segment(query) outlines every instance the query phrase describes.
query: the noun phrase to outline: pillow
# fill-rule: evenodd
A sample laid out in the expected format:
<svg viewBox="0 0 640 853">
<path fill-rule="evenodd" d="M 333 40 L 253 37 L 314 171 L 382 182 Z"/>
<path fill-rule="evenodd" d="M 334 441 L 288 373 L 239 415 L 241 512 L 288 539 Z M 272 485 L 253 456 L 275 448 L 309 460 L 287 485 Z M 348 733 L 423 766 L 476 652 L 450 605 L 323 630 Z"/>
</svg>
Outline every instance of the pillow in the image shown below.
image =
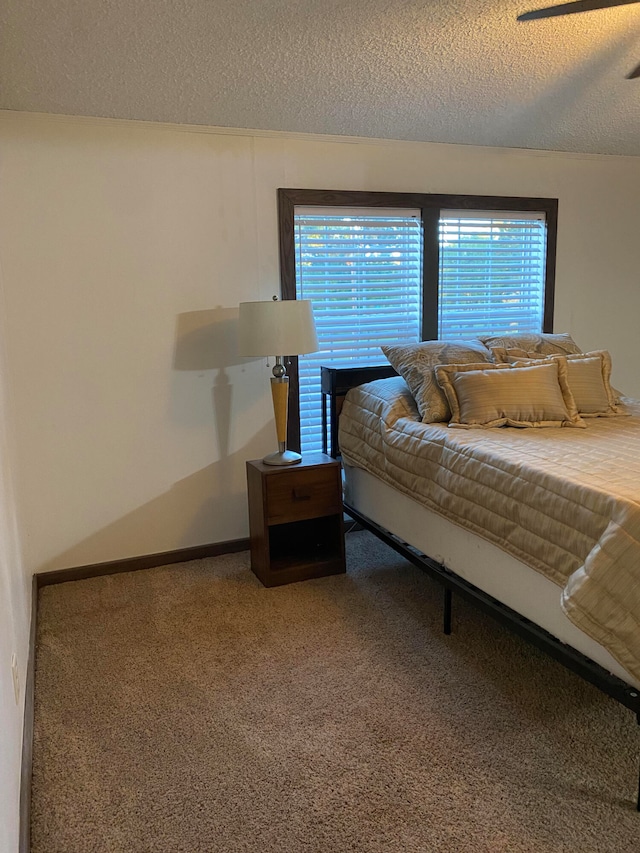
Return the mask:
<svg viewBox="0 0 640 853">
<path fill-rule="evenodd" d="M 460 363 L 492 363 L 491 352 L 479 341 L 436 341 L 390 346 L 382 346 L 382 351 L 396 371 L 404 378 L 416 402 L 422 421 L 428 423 L 448 421 L 451 414 L 447 400 L 435 377 L 435 366 L 441 364 Z"/>
<path fill-rule="evenodd" d="M 611 366 L 611 359 L 608 351 L 596 351 L 582 354 L 575 354 L 566 356 L 569 386 L 574 397 L 578 411 L 583 417 L 607 417 L 623 414 L 616 404 L 617 397 L 610 384 Z M 505 350 L 507 361 L 515 366 L 523 366 L 532 360 L 520 360 L 510 355 L 510 351 Z M 540 363 L 536 357 L 534 363 Z M 560 356 L 549 356 L 554 359 Z"/>
<path fill-rule="evenodd" d="M 586 427 L 579 415 L 567 381 L 567 361 L 563 357 L 538 364 L 519 367 L 474 365 L 472 369 L 463 365 L 445 365 L 436 367 L 436 376 L 447 397 L 452 413 L 449 427 L 476 428 L 487 428 L 501 426 L 530 427 Z"/>
<path fill-rule="evenodd" d="M 568 333 L 551 334 L 547 333 L 520 333 L 503 335 L 483 336 L 479 338 L 492 352 L 495 348 L 520 349 L 524 357 L 534 354 L 545 355 L 558 354 L 562 355 L 573 354 L 578 354 L 582 352 Z"/>
<path fill-rule="evenodd" d="M 518 361 L 523 361 L 527 360 L 531 362 L 535 360 L 543 360 L 551 357 L 540 353 L 528 352 L 521 348 L 491 347 L 491 351 L 494 361 L 499 364 L 513 364 Z"/>
<path fill-rule="evenodd" d="M 511 370 L 512 365 L 507 363 L 496 364 L 494 363 L 470 363 L 468 364 L 460 364 L 438 365 L 435 368 L 435 376 L 438 383 L 446 397 L 450 412 L 450 426 L 452 421 L 457 423 L 460 419 L 460 405 L 457 395 L 452 387 L 452 376 L 469 371 L 489 371 L 498 369 L 502 370 L 504 369 Z"/>
</svg>

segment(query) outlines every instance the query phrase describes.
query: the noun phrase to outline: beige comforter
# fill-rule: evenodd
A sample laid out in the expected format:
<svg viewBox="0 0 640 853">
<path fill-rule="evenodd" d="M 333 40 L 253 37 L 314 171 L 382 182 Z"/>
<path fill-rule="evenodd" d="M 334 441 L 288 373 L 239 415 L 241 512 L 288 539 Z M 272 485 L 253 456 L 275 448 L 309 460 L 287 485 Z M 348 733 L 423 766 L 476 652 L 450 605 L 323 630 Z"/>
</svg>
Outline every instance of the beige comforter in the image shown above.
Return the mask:
<svg viewBox="0 0 640 853">
<path fill-rule="evenodd" d="M 340 420 L 340 446 L 345 462 L 365 469 L 436 512 L 486 538 L 558 584 L 565 613 L 580 628 L 610 651 L 627 671 L 640 680 L 640 402 L 625 399 L 622 407 L 628 416 L 590 419 L 586 429 L 522 429 L 454 430 L 443 424 L 423 425 L 404 380 L 396 377 L 354 388 L 346 397 Z"/>
</svg>

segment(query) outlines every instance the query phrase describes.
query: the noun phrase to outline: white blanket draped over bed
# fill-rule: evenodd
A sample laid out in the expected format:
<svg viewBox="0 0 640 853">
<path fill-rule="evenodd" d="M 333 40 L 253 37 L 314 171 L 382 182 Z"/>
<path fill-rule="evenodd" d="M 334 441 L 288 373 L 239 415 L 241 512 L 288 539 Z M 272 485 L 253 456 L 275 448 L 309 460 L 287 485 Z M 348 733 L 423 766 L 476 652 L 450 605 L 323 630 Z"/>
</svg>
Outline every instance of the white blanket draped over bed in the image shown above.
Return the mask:
<svg viewBox="0 0 640 853">
<path fill-rule="evenodd" d="M 397 376 L 351 389 L 345 400 L 340 420 L 339 444 L 346 463 L 365 469 L 437 513 L 483 537 L 546 576 L 560 587 L 561 603 L 568 618 L 611 653 L 628 672 L 640 679 L 640 402 L 624 399 L 622 407 L 627 416 L 589 419 L 586 429 L 551 428 L 455 430 L 444 424 L 423 424 L 404 380 Z"/>
</svg>

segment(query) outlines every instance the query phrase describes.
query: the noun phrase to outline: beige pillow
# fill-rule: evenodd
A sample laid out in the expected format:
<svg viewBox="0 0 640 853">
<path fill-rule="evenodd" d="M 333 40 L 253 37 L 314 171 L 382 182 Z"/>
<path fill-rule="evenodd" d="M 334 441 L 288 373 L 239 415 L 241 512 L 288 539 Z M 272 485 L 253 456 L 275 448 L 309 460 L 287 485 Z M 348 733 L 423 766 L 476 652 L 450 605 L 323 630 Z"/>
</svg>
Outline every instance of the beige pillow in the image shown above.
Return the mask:
<svg viewBox="0 0 640 853">
<path fill-rule="evenodd" d="M 519 349 L 524 357 L 530 356 L 535 354 L 542 355 L 558 354 L 563 355 L 578 353 L 582 352 L 575 342 L 568 333 L 553 334 L 549 333 L 519 333 L 502 335 L 481 336 L 480 340 L 492 351 L 496 348 L 513 349 Z"/>
<path fill-rule="evenodd" d="M 435 376 L 435 366 L 442 364 L 491 363 L 492 359 L 489 351 L 480 341 L 429 341 L 413 344 L 383 346 L 382 351 L 394 368 L 405 380 L 416 402 L 423 423 L 445 422 L 449 420 L 451 413 L 444 393 L 437 383 Z"/>
<path fill-rule="evenodd" d="M 586 427 L 578 413 L 567 380 L 567 361 L 563 357 L 521 367 L 510 367 L 506 365 L 474 366 L 473 370 L 465 366 L 445 365 L 436 367 L 436 376 L 447 397 L 452 413 L 449 427 L 476 428 L 488 428 L 502 426 L 529 427 Z"/>
<path fill-rule="evenodd" d="M 582 354 L 575 354 L 567 356 L 568 382 L 579 412 L 582 417 L 609 417 L 624 414 L 616 404 L 617 397 L 610 384 L 611 366 L 611 359 L 608 351 L 596 351 Z M 509 355 L 509 351 L 505 351 L 507 355 L 507 361 L 515 366 L 523 366 L 531 361 L 518 359 Z M 554 355 L 549 357 L 555 359 L 559 357 Z M 536 357 L 534 363 L 540 363 Z"/>
<path fill-rule="evenodd" d="M 513 364 L 517 361 L 529 360 L 530 361 L 548 359 L 551 356 L 538 353 L 530 353 L 523 349 L 519 348 L 491 347 L 491 351 L 494 361 L 499 364 Z"/>
</svg>

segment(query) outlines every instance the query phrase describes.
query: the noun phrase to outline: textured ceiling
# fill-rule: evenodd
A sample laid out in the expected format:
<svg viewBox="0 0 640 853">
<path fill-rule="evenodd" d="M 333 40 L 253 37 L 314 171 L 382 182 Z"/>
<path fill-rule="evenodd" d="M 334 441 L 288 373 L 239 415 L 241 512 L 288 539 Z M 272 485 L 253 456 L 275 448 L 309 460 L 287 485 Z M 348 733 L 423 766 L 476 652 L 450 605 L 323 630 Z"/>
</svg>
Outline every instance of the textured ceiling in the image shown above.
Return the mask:
<svg viewBox="0 0 640 853">
<path fill-rule="evenodd" d="M 547 3 L 525 0 L 259 0 L 0 0 L 0 107 L 4 109 L 299 132 L 617 154 L 640 155 L 640 80 L 626 80 L 625 75 L 640 62 L 640 4 L 540 21 L 517 23 L 517 14 Z"/>
</svg>

